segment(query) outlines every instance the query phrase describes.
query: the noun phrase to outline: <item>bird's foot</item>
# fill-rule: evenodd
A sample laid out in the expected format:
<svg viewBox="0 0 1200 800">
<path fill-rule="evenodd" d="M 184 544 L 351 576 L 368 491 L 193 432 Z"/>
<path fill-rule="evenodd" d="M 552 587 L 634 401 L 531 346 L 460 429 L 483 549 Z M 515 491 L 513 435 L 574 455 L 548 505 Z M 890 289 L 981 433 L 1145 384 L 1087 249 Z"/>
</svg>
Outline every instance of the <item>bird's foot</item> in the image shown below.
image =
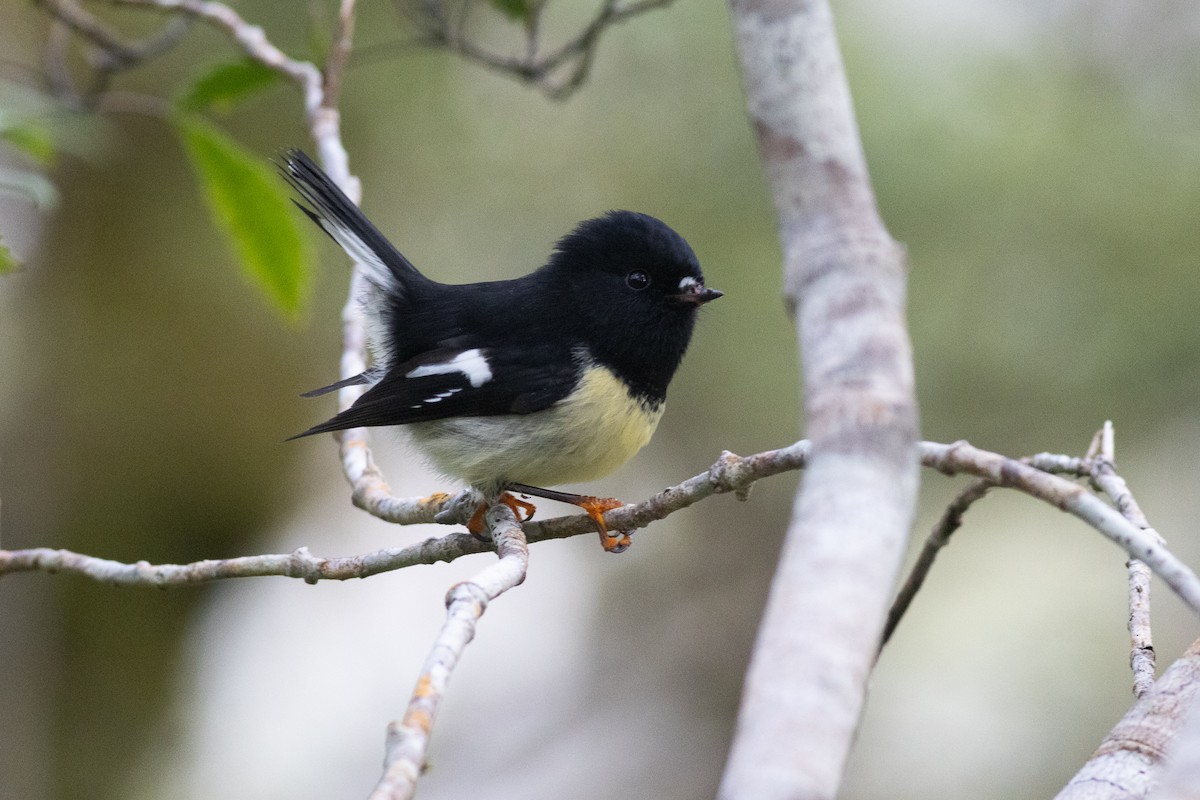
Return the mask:
<svg viewBox="0 0 1200 800">
<path fill-rule="evenodd" d="M 512 510 L 519 524 L 531 519 L 536 511 L 536 505 L 523 501 L 504 491 L 497 500 Z M 492 502 L 485 500 L 478 507 L 466 525 L 468 532 L 478 540 L 491 543 L 491 538 L 486 534 L 484 517 Z"/>
<path fill-rule="evenodd" d="M 622 507 L 625 503 L 615 498 L 601 498 L 593 496 L 579 496 L 579 500 L 576 504 L 586 512 L 593 521 L 599 534 L 601 546 L 606 552 L 615 553 L 625 552 L 632 545 L 631 532 L 623 531 L 616 531 L 615 535 L 609 532 L 603 516 L 604 512 Z"/>
</svg>

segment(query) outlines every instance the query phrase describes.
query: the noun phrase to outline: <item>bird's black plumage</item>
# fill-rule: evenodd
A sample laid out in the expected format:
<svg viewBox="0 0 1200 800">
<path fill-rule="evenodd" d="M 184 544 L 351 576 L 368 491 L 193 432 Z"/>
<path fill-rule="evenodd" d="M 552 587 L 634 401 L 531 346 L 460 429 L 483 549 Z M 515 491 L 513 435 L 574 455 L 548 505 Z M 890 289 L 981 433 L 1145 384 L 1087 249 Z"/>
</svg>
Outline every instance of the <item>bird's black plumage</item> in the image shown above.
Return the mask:
<svg viewBox="0 0 1200 800">
<path fill-rule="evenodd" d="M 348 409 L 299 436 L 355 427 L 427 423 L 439 420 L 537 414 L 560 406 L 580 390 L 589 371 L 601 368 L 617 378 L 631 401 L 647 410 L 651 431 L 669 384 L 688 346 L 699 305 L 721 295 L 705 287 L 697 258 L 685 240 L 661 221 L 640 213 L 618 210 L 584 222 L 561 239 L 545 265 L 522 278 L 457 285 L 440 284 L 421 274 L 302 152 L 287 152 L 282 170 L 307 204 L 300 206 L 362 266 L 372 292 L 364 299 L 374 363 L 368 372 L 333 384 L 325 390 L 360 382 L 371 387 Z"/>
</svg>

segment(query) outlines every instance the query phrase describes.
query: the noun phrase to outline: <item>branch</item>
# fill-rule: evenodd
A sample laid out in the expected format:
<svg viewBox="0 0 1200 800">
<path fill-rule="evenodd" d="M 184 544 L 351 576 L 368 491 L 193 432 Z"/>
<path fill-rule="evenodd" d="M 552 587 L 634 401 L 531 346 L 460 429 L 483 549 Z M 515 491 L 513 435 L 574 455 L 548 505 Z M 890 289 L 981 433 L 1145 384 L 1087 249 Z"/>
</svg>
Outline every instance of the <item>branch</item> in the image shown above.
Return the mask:
<svg viewBox="0 0 1200 800">
<path fill-rule="evenodd" d="M 315 558 L 305 548 L 286 554 L 273 554 L 172 565 L 128 564 L 50 548 L 10 551 L 0 550 L 0 577 L 19 572 L 68 572 L 115 585 L 172 588 L 231 578 L 276 575 L 313 581 L 360 578 L 420 564 L 429 564 L 493 550 L 493 546 L 460 532 L 401 548 L 391 548 L 346 558 Z M 919 444 L 921 463 L 949 475 L 965 473 L 986 479 L 994 486 L 1017 489 L 1076 516 L 1149 565 L 1181 598 L 1200 614 L 1200 579 L 1154 537 L 1139 529 L 1083 487 L 1045 471 L 1088 474 L 1090 462 L 1069 456 L 1041 454 L 1025 462 L 975 448 L 964 441 L 948 444 L 925 442 Z M 807 466 L 814 445 L 802 440 L 787 447 L 743 457 L 725 451 L 709 469 L 638 503 L 606 512 L 608 528 L 634 531 L 715 494 L 732 493 L 743 498 L 756 481 Z M 390 509 L 396 514 L 388 520 L 400 524 L 440 523 L 459 524 L 469 517 L 477 499 L 468 490 L 453 496 L 439 494 L 400 501 Z M 523 523 L 529 543 L 594 533 L 595 529 L 586 515 L 572 515 Z"/>
<path fill-rule="evenodd" d="M 880 644 L 880 650 L 888 643 L 897 626 L 921 588 L 941 549 L 948 544 L 953 533 L 961 526 L 963 517 L 968 509 L 977 501 L 983 498 L 995 485 L 988 480 L 976 479 L 954 498 L 930 533 L 907 579 L 899 591 L 888 614 Z"/>
<path fill-rule="evenodd" d="M 592 20 L 574 37 L 547 55 L 540 55 L 540 16 L 545 5 L 539 2 L 531 5 L 530 16 L 525 22 L 525 54 L 520 57 L 502 56 L 482 47 L 464 36 L 467 15 L 471 2 L 461 2 L 458 18 L 452 19 L 441 2 L 408 3 L 411 18 L 420 30 L 425 44 L 446 48 L 468 60 L 535 86 L 553 100 L 564 100 L 580 88 L 588 77 L 602 34 L 609 28 L 646 12 L 670 5 L 674 0 L 641 0 L 637 2 L 623 2 L 619 0 L 605 0 Z M 565 71 L 566 76 L 556 81 L 555 76 Z"/>
<path fill-rule="evenodd" d="M 1129 601 L 1129 628 L 1131 639 L 1130 663 L 1133 674 L 1133 692 L 1136 697 L 1142 697 L 1154 682 L 1156 656 L 1152 642 L 1150 615 L 1150 568 L 1143 562 L 1133 557 L 1128 563 Z M 1115 454 L 1113 425 L 1107 420 L 1100 434 L 1100 452 L 1093 462 L 1091 480 L 1094 487 L 1108 495 L 1118 510 L 1129 522 L 1164 544 L 1158 534 L 1149 524 L 1123 478 L 1115 472 Z"/>
<path fill-rule="evenodd" d="M 1194 800 L 1200 796 L 1200 697 L 1193 687 L 1189 687 L 1180 693 L 1188 697 L 1179 701 L 1182 713 L 1186 718 L 1173 740 L 1169 739 L 1166 763 L 1161 774 L 1161 782 L 1152 795 L 1153 800 Z"/>
<path fill-rule="evenodd" d="M 391 548 L 346 558 L 317 558 L 304 547 L 287 554 L 272 554 L 217 560 L 206 560 L 183 565 L 153 565 L 143 562 L 129 564 L 46 547 L 13 551 L 0 550 L 0 576 L 22 572 L 68 572 L 113 585 L 174 588 L 233 578 L 279 576 L 304 579 L 307 583 L 360 578 L 417 565 L 451 561 L 463 556 L 492 551 L 494 546 L 465 533 L 456 533 L 403 548 Z M 788 447 L 742 458 L 726 451 L 709 469 L 638 504 L 621 507 L 604 515 L 611 529 L 626 530 L 641 528 L 714 494 L 731 492 L 743 497 L 755 481 L 804 466 L 810 446 L 802 440 Z M 461 524 L 470 516 L 478 502 L 474 494 L 468 491 L 452 496 L 441 494 L 405 500 L 389 508 L 396 514 L 388 520 L 400 524 L 434 523 Z M 594 525 L 586 515 L 574 515 L 523 524 L 529 543 L 595 533 Z"/>
<path fill-rule="evenodd" d="M 115 28 L 84 9 L 73 0 L 35 0 L 35 4 L 44 8 L 47 13 L 99 48 L 114 62 L 118 62 L 125 66 L 131 66 L 160 53 L 176 42 L 183 33 L 173 21 L 163 31 L 140 42 L 127 42 Z"/>
<path fill-rule="evenodd" d="M 1176 738 L 1182 728 L 1186 714 L 1200 699 L 1200 640 L 1196 640 L 1137 701 L 1104 739 L 1094 753 L 1057 796 L 1055 800 L 1128 800 L 1146 797 L 1158 779 L 1164 756 L 1174 741 L 1176 746 L 1184 744 L 1183 737 Z M 1190 754 L 1200 753 L 1200 747 L 1194 747 Z M 1196 797 L 1192 794 L 1178 797 Z"/>
<path fill-rule="evenodd" d="M 425 768 L 432 727 L 450 678 L 467 644 L 473 639 L 476 625 L 490 601 L 524 581 L 528 566 L 529 552 L 525 537 L 510 508 L 497 502 L 485 515 L 500 559 L 469 580 L 452 586 L 447 596 L 447 618 L 425 662 L 403 719 L 388 726 L 384 773 L 370 796 L 370 800 L 406 800 L 414 795 L 416 781 Z"/>
<path fill-rule="evenodd" d="M 55 21 L 48 36 L 45 64 L 53 94 L 61 102 L 73 109 L 91 109 L 105 92 L 113 76 L 122 71 L 130 69 L 171 49 L 183 38 L 190 26 L 189 18 L 174 18 L 167 22 L 159 32 L 140 40 L 127 40 L 114 28 L 86 10 L 73 0 L 35 0 Z M 86 54 L 93 69 L 90 85 L 82 92 L 76 87 L 67 63 L 71 43 L 68 32 L 74 32 L 94 47 Z"/>
<path fill-rule="evenodd" d="M 324 71 L 324 95 L 321 106 L 330 109 L 337 109 L 340 99 L 340 95 L 346 68 L 349 62 L 352 47 L 356 13 L 356 0 L 342 0 L 339 9 L 338 22 Z"/>
<path fill-rule="evenodd" d="M 733 745 L 719 791 L 721 800 L 787 800 L 834 797 L 862 709 L 866 688 L 915 509 L 917 489 L 917 415 L 910 342 L 905 327 L 905 256 L 879 218 L 828 4 L 824 0 L 730 1 L 750 121 L 755 131 L 777 213 L 783 254 L 785 294 L 794 313 L 804 379 L 805 419 L 813 442 L 811 463 L 802 481 L 745 681 Z"/>
<path fill-rule="evenodd" d="M 122 5 L 180 13 L 205 21 L 225 31 L 247 56 L 282 74 L 300 86 L 304 94 L 306 113 L 311 119 L 320 107 L 323 90 L 321 76 L 316 67 L 308 62 L 291 59 L 274 45 L 266 36 L 262 28 L 247 22 L 230 6 L 213 0 L 109 0 L 116 5 Z"/>
<path fill-rule="evenodd" d="M 247 55 L 296 83 L 303 93 L 306 118 L 323 168 L 354 203 L 360 203 L 362 185 L 350 171 L 348 154 L 341 140 L 339 112 L 336 105 L 345 68 L 350 56 L 355 14 L 355 0 L 342 0 L 338 26 L 330 52 L 330 61 L 324 75 L 311 63 L 290 58 L 268 40 L 262 28 L 248 23 L 231 7 L 213 0 L 111 0 L 118 4 L 183 14 L 203 20 L 226 32 Z M 371 512 L 387 513 L 408 501 L 392 496 L 386 482 L 371 456 L 369 432 L 361 428 L 341 432 L 338 438 L 344 473 L 351 484 L 355 504 Z M 343 351 L 340 370 L 342 379 L 358 374 L 367 369 L 367 353 L 362 315 L 358 300 L 367 290 L 361 269 L 356 266 L 351 276 L 349 295 L 343 311 Z M 363 387 L 347 387 L 338 392 L 339 409 L 347 408 L 362 394 Z"/>
<path fill-rule="evenodd" d="M 1200 580 L 1192 570 L 1163 546 L 1160 537 L 1132 524 L 1119 513 L 1081 486 L 1018 461 L 975 448 L 965 441 L 947 445 L 927 443 L 922 447 L 922 463 L 949 474 L 965 472 L 993 481 L 996 485 L 1018 489 L 1074 515 L 1104 535 L 1131 555 L 1143 561 L 1187 603 L 1196 613 L 1200 614 Z"/>
<path fill-rule="evenodd" d="M 962 518 L 970 507 L 996 485 L 988 479 L 978 479 L 960 492 L 949 505 L 928 536 L 920 554 L 904 584 L 899 591 L 889 612 L 879 649 L 886 645 L 923 584 L 939 553 L 949 542 L 952 535 L 962 525 Z M 1043 453 L 1031 457 L 1020 459 L 1021 463 L 1033 465 L 1041 471 L 1080 477 L 1091 474 L 1092 462 L 1089 458 L 1082 459 L 1061 455 Z"/>
</svg>

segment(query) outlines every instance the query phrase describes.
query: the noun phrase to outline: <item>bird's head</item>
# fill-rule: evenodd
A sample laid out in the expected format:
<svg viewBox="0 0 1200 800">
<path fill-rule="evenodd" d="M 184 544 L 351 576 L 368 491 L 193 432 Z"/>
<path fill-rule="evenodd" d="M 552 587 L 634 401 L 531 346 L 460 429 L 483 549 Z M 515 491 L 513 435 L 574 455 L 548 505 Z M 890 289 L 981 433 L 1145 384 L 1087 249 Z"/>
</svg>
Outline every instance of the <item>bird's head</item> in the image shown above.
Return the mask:
<svg viewBox="0 0 1200 800">
<path fill-rule="evenodd" d="M 683 237 L 657 218 L 631 211 L 614 211 L 584 222 L 560 240 L 545 270 L 561 313 L 575 318 L 569 326 L 597 359 L 609 365 L 650 396 L 662 396 L 689 343 L 699 307 L 723 294 L 706 286 L 697 257 Z"/>
</svg>

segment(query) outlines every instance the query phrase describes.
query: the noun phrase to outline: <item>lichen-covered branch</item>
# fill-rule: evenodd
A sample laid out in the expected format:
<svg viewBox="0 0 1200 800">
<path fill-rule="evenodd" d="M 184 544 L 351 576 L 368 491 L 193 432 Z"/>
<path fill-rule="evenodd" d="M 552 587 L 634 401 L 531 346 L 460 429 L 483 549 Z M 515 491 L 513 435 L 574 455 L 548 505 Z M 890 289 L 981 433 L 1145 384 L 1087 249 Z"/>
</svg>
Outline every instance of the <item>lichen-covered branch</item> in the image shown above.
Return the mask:
<svg viewBox="0 0 1200 800">
<path fill-rule="evenodd" d="M 1200 795 L 1200 694 L 1193 686 L 1180 690 L 1179 706 L 1184 717 L 1183 724 L 1176 730 L 1173 738 L 1167 740 L 1165 763 L 1159 775 L 1161 781 L 1151 794 L 1151 800 L 1196 800 Z M 1157 682 L 1151 691 L 1158 688 Z"/>
</svg>

